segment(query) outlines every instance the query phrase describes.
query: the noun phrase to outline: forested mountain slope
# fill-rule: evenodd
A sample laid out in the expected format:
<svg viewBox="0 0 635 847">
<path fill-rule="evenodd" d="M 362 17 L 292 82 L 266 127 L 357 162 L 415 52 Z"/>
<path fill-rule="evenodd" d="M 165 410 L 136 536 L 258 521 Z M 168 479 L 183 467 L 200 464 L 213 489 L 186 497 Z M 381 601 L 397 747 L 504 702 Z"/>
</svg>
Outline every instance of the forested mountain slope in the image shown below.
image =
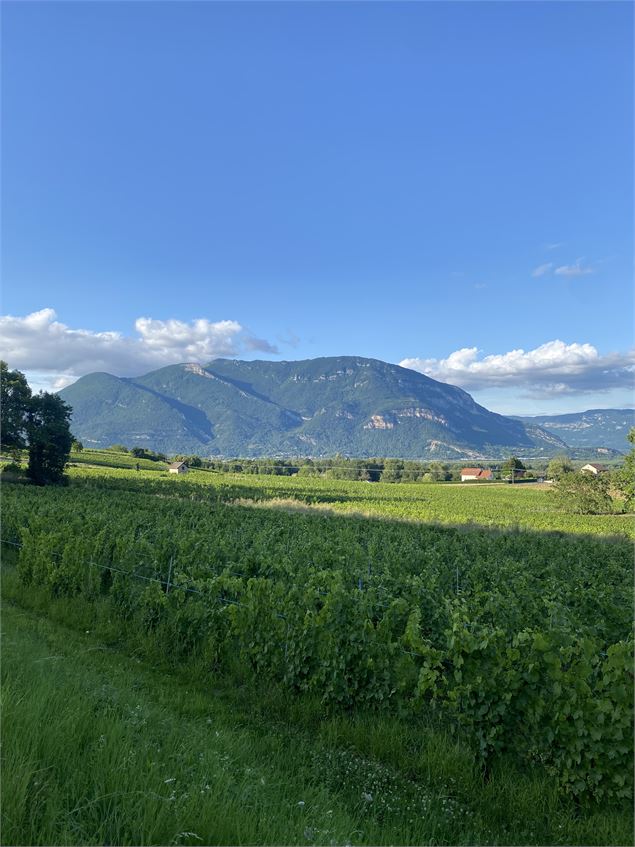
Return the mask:
<svg viewBox="0 0 635 847">
<path fill-rule="evenodd" d="M 288 362 L 246 361 L 216 359 L 207 365 L 185 364 L 169 366 L 136 378 L 121 378 L 102 373 L 89 374 L 59 393 L 73 408 L 73 432 L 88 445 L 105 446 L 119 442 L 174 453 L 194 452 L 204 456 L 328 455 L 391 456 L 406 458 L 474 458 L 501 454 L 510 451 L 550 453 L 567 447 L 560 439 L 538 427 L 494 413 L 477 404 L 465 391 L 400 366 L 360 357 L 334 357 Z"/>
</svg>

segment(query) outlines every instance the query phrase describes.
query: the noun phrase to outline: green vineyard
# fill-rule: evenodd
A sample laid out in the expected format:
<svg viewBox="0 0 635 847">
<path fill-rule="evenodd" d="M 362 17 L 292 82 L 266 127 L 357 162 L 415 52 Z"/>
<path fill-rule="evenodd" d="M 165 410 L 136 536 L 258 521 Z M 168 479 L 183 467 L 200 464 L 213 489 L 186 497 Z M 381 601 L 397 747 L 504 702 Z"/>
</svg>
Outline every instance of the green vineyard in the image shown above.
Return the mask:
<svg viewBox="0 0 635 847">
<path fill-rule="evenodd" d="M 110 630 L 112 642 L 125 641 L 144 653 L 163 652 L 176 666 L 197 658 L 214 675 L 248 674 L 300 696 L 319 697 L 330 714 L 361 706 L 404 716 L 425 714 L 469 738 L 486 774 L 501 754 L 541 769 L 557 780 L 563 794 L 621 802 L 632 795 L 632 553 L 625 516 L 582 517 L 560 514 L 551 507 L 547 491 L 511 491 L 509 486 L 467 491 L 459 487 L 391 485 L 245 477 L 199 473 L 175 480 L 150 472 L 75 469 L 70 486 L 60 489 L 5 485 L 3 535 L 6 550 L 13 549 L 21 590 L 55 598 L 83 597 Z M 253 508 L 291 499 L 305 509 Z M 346 511 L 377 515 L 357 520 Z"/>
<path fill-rule="evenodd" d="M 592 515 L 574 514 L 563 509 L 548 486 L 533 485 L 481 484 L 472 485 L 452 484 L 373 483 L 315 478 L 192 471 L 177 480 L 158 469 L 135 472 L 114 467 L 71 467 L 71 478 L 75 484 L 131 490 L 178 495 L 211 502 L 244 501 L 258 503 L 274 501 L 273 505 L 301 504 L 341 513 L 388 518 L 397 520 L 457 525 L 470 524 L 495 528 L 519 528 L 547 532 L 563 532 L 569 534 L 616 535 L 635 539 L 635 522 L 633 514 L 623 513 Z M 103 450 L 99 455 L 104 462 L 106 454 Z"/>
</svg>

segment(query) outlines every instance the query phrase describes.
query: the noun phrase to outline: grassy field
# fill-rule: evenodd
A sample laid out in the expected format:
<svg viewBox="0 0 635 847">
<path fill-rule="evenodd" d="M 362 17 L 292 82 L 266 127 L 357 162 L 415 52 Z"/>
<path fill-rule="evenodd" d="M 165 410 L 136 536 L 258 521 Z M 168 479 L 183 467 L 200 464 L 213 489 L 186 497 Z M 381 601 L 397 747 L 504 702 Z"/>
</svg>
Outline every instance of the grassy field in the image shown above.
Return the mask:
<svg viewBox="0 0 635 847">
<path fill-rule="evenodd" d="M 129 453 L 110 450 L 104 450 L 84 448 L 81 452 L 72 452 L 70 459 L 71 464 L 81 466 L 85 465 L 103 467 L 108 467 L 135 470 L 138 464 L 140 469 L 152 471 L 166 471 L 168 463 L 161 461 L 154 461 L 142 458 L 137 459 Z"/>
<path fill-rule="evenodd" d="M 76 467 L 92 468 L 106 468 L 136 470 L 137 466 L 144 471 L 167 472 L 167 463 L 162 461 L 154 461 L 143 458 L 137 459 L 129 453 L 108 449 L 95 449 L 85 448 L 81 451 L 71 451 L 67 468 L 70 470 Z M 26 450 L 18 453 L 24 468 L 28 462 L 28 454 Z M 8 456 L 3 458 L 5 462 L 10 461 Z"/>
<path fill-rule="evenodd" d="M 218 678 L 201 684 L 193 668 L 171 673 L 158 662 L 150 664 L 105 644 L 94 631 L 78 631 L 78 624 L 88 625 L 90 612 L 64 600 L 46 604 L 47 616 L 16 604 L 19 594 L 10 575 L 5 581 L 6 600 L 2 609 L 3 772 L 2 776 L 3 844 L 327 844 L 632 844 L 632 822 L 629 810 L 597 805 L 582 807 L 558 794 L 555 784 L 537 772 L 517 770 L 512 762 L 501 761 L 485 783 L 469 746 L 437 726 L 373 714 L 326 716 L 318 701 L 291 702 L 268 687 L 259 688 Z M 75 631 L 63 624 L 72 619 Z"/>
</svg>

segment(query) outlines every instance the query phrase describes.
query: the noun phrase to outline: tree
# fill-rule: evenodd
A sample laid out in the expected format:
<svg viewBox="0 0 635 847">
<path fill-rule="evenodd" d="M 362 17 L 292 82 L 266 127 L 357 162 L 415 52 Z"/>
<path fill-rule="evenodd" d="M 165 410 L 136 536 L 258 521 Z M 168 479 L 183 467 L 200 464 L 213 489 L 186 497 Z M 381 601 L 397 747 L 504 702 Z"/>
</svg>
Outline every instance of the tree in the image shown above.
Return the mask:
<svg viewBox="0 0 635 847">
<path fill-rule="evenodd" d="M 76 439 L 73 439 L 71 448 L 73 452 L 82 452 L 84 448 L 82 442 Z"/>
<path fill-rule="evenodd" d="M 503 464 L 501 470 L 503 474 L 511 474 L 511 470 L 525 470 L 525 466 L 519 458 L 514 456 L 510 456 Z"/>
<path fill-rule="evenodd" d="M 404 462 L 397 459 L 387 459 L 384 463 L 384 468 L 381 477 L 381 482 L 399 482 L 402 477 L 402 473 L 404 469 Z"/>
<path fill-rule="evenodd" d="M 565 473 L 574 473 L 574 467 L 569 458 L 565 455 L 560 455 L 554 457 L 549 463 L 547 469 L 547 479 L 559 480 Z"/>
<path fill-rule="evenodd" d="M 10 371 L 6 362 L 0 360 L 0 440 L 2 448 L 11 451 L 14 455 L 26 447 L 28 411 L 32 396 L 31 390 L 23 373 L 16 370 Z"/>
<path fill-rule="evenodd" d="M 45 392 L 41 392 L 30 400 L 27 418 L 27 430 L 29 446 L 29 466 L 26 474 L 34 484 L 41 485 L 64 482 L 63 472 L 65 465 L 69 458 L 73 439 L 70 430 L 70 418 L 72 410 L 58 395 Z"/>
<path fill-rule="evenodd" d="M 448 479 L 448 471 L 446 466 L 439 462 L 432 462 L 429 467 L 429 472 L 431 476 L 434 481 L 444 481 Z"/>
<path fill-rule="evenodd" d="M 525 471 L 525 466 L 519 458 L 515 456 L 510 456 L 503 464 L 501 468 L 501 476 L 503 479 L 510 478 L 512 482 L 523 474 L 516 474 L 515 471 Z"/>
<path fill-rule="evenodd" d="M 628 436 L 629 442 L 634 445 L 625 458 L 623 466 L 615 472 L 613 482 L 618 491 L 625 499 L 627 508 L 635 507 L 635 427 L 630 429 Z"/>
<path fill-rule="evenodd" d="M 157 453 L 149 449 L 141 447 L 134 447 L 129 452 L 132 457 L 139 459 L 146 459 L 152 461 L 167 461 L 167 456 L 162 453 Z"/>
<path fill-rule="evenodd" d="M 609 514 L 613 512 L 613 502 L 609 492 L 609 481 L 607 473 L 595 475 L 586 473 L 566 473 L 559 479 L 554 488 L 559 503 L 563 511 L 580 514 Z"/>
</svg>

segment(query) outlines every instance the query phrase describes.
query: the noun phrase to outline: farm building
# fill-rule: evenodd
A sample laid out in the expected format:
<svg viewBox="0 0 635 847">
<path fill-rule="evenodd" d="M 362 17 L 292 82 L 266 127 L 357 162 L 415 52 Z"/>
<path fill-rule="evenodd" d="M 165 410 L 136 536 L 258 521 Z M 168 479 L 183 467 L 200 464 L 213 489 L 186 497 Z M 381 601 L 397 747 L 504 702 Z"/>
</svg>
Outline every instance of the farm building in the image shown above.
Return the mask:
<svg viewBox="0 0 635 847">
<path fill-rule="evenodd" d="M 608 471 L 607 466 L 601 464 L 593 463 L 588 463 L 581 468 L 581 472 L 591 473 L 592 474 L 597 475 Z"/>
<path fill-rule="evenodd" d="M 186 463 L 181 461 L 182 462 L 176 462 L 169 464 L 168 469 L 169 473 L 173 473 L 178 474 L 187 473 L 189 469 Z"/>
<path fill-rule="evenodd" d="M 492 471 L 488 469 L 476 468 L 463 468 L 461 471 L 461 482 L 472 480 L 490 480 L 494 477 Z"/>
</svg>

